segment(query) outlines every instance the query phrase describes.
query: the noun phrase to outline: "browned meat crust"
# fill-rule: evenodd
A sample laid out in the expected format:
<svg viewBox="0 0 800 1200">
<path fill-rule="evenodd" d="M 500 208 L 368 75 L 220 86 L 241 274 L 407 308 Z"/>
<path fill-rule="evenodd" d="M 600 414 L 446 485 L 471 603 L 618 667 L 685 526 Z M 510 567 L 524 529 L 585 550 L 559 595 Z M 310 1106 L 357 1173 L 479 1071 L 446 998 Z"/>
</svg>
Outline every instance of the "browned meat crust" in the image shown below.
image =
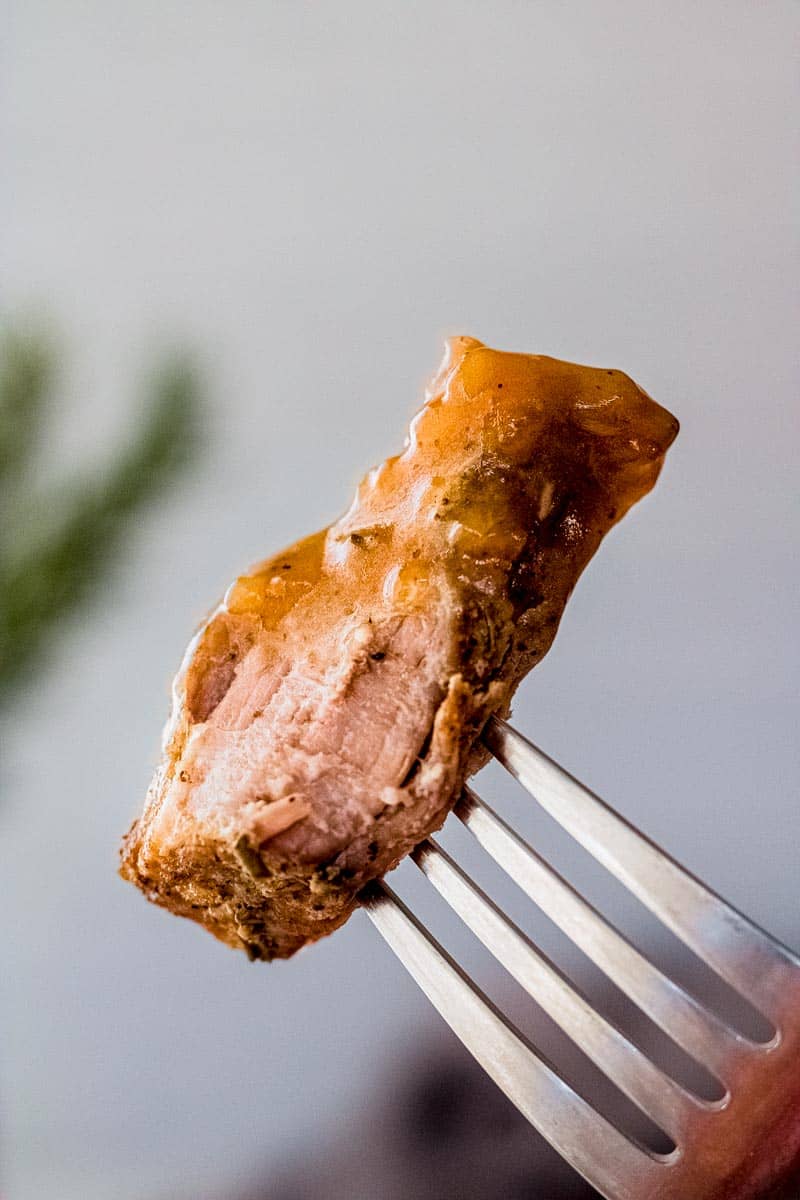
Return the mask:
<svg viewBox="0 0 800 1200">
<path fill-rule="evenodd" d="M 258 958 L 285 957 L 344 923 L 366 882 L 382 875 L 443 822 L 467 776 L 484 761 L 477 739 L 491 712 L 507 713 L 515 686 L 548 650 L 574 583 L 609 529 L 654 484 L 678 423 L 622 373 L 490 350 L 472 338 L 453 338 L 401 454 L 367 476 L 343 519 L 240 577 L 190 647 L 177 679 L 163 757 L 144 810 L 123 844 L 121 872 L 155 902 L 201 923 L 223 941 Z"/>
</svg>

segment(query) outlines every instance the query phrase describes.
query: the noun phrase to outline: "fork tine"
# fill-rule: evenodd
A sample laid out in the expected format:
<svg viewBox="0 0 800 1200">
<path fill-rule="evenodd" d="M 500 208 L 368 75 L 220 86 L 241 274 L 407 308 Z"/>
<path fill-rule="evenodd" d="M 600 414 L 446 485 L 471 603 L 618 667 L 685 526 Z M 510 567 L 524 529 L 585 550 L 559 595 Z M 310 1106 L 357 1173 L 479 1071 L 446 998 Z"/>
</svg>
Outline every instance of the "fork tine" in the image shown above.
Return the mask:
<svg viewBox="0 0 800 1200">
<path fill-rule="evenodd" d="M 482 846 L 528 896 L 639 1008 L 692 1057 L 710 1070 L 724 1083 L 741 1054 L 750 1044 L 666 976 L 646 958 L 538 854 L 525 842 L 469 787 L 465 788 L 454 811 Z"/>
<path fill-rule="evenodd" d="M 655 1155 L 635 1145 L 580 1097 L 499 1012 L 384 883 L 373 886 L 364 896 L 364 907 L 385 940 L 458 1037 L 524 1116 L 607 1200 L 640 1200 L 643 1186 L 651 1179 L 655 1196 L 657 1178 L 667 1170 L 672 1157 Z"/>
<path fill-rule="evenodd" d="M 538 803 L 719 975 L 770 1018 L 782 1010 L 781 995 L 788 977 L 794 977 L 800 961 L 789 951 L 699 881 L 606 804 L 508 724 L 492 716 L 483 733 L 485 744 L 505 767 L 521 782 Z"/>
<path fill-rule="evenodd" d="M 619 1029 L 603 1018 L 542 952 L 514 925 L 432 838 L 416 848 L 412 856 L 424 874 L 483 944 L 560 1027 L 629 1098 L 677 1143 L 686 1121 L 708 1107 L 691 1095 L 650 1061 Z"/>
</svg>

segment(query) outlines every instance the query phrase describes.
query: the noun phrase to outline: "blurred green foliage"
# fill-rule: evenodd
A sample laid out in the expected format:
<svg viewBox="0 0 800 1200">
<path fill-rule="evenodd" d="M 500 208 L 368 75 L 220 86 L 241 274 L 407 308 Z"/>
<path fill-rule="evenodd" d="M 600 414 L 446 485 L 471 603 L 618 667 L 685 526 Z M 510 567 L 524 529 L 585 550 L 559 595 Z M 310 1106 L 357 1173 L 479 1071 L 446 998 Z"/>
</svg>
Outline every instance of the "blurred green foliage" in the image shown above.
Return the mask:
<svg viewBox="0 0 800 1200">
<path fill-rule="evenodd" d="M 108 466 L 92 474 L 85 470 L 65 483 L 36 487 L 33 481 L 38 450 L 47 434 L 49 406 L 55 375 L 55 359 L 48 342 L 39 335 L 8 331 L 0 333 L 0 704 L 7 701 L 16 684 L 28 683 L 59 623 L 97 590 L 122 547 L 133 516 L 169 484 L 191 456 L 198 443 L 198 381 L 188 361 L 176 358 L 166 363 L 152 376 L 149 396 L 135 435 Z"/>
</svg>

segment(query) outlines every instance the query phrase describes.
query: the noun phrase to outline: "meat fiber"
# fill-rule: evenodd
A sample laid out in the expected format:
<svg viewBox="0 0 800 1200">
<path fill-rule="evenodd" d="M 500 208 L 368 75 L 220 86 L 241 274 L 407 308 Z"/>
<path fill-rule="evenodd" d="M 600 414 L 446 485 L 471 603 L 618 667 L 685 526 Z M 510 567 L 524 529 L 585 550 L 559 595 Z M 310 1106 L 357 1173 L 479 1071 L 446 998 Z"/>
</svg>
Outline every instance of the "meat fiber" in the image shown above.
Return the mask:
<svg viewBox="0 0 800 1200">
<path fill-rule="evenodd" d="M 176 683 L 162 760 L 141 816 L 124 841 L 121 872 L 156 903 L 202 924 L 220 939 L 256 958 L 286 957 L 344 923 L 366 883 L 388 871 L 443 822 L 467 776 L 484 761 L 478 738 L 491 713 L 506 714 L 516 685 L 548 650 L 574 584 L 607 531 L 652 487 L 678 427 L 676 420 L 619 371 L 583 367 L 540 356 L 496 352 L 469 338 L 454 338 L 414 420 L 403 452 L 369 473 L 342 519 L 239 577 L 188 649 Z"/>
</svg>

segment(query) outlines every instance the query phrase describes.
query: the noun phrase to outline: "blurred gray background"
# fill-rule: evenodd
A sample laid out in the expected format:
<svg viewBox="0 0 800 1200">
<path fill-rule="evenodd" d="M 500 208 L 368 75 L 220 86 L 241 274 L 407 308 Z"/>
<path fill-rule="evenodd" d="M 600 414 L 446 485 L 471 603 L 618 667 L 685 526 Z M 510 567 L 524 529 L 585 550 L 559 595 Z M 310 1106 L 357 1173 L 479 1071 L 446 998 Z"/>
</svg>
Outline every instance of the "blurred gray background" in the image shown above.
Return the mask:
<svg viewBox="0 0 800 1200">
<path fill-rule="evenodd" d="M 291 1175 L 318 1196 L 313 1167 L 323 1150 L 370 1162 L 374 1117 L 434 1052 L 461 1064 L 460 1049 L 360 913 L 334 938 L 282 965 L 252 965 L 199 930 L 153 908 L 115 876 L 117 841 L 139 807 L 156 756 L 169 679 L 193 628 L 237 571 L 340 513 L 364 469 L 396 449 L 447 332 L 466 332 L 498 346 L 622 368 L 681 418 L 682 431 L 656 491 L 612 534 L 580 583 L 551 655 L 519 692 L 516 723 L 715 886 L 789 943 L 800 944 L 797 716 L 798 382 L 798 5 L 792 0 L 421 3 L 71 3 L 13 0 L 3 5 L 0 228 L 3 310 L 48 314 L 69 352 L 60 387 L 56 465 L 104 453 L 130 421 L 131 384 L 146 348 L 180 339 L 196 347 L 206 380 L 207 450 L 192 474 L 139 524 L 122 566 L 85 615 L 62 629 L 47 670 L 3 719 L 0 843 L 3 900 L 0 1185 L 7 1200 L 214 1200 Z M 676 955 L 642 915 L 491 770 L 482 789 L 656 954 Z M 420 888 L 409 867 L 399 879 L 447 940 L 546 1046 L 554 1036 Z M 544 945 L 591 987 L 598 979 L 482 865 L 455 831 L 449 839 Z M 350 1179 L 353 1200 L 395 1196 L 402 1165 L 384 1182 Z"/>
</svg>

